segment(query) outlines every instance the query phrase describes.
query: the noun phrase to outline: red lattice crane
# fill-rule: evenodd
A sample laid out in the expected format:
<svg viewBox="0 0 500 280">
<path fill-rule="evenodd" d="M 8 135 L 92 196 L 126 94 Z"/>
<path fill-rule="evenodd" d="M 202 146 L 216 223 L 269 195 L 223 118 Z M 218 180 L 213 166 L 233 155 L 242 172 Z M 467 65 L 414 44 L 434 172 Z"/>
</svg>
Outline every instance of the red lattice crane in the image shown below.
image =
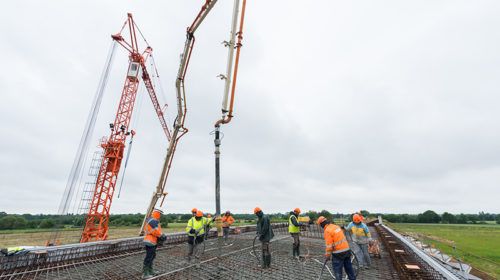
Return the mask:
<svg viewBox="0 0 500 280">
<path fill-rule="evenodd" d="M 104 150 L 102 161 L 99 170 L 93 195 L 85 222 L 80 242 L 87 242 L 107 239 L 110 209 L 123 157 L 124 157 L 124 150 L 127 137 L 136 133 L 129 128 L 134 107 L 139 84 L 141 78 L 144 83 L 168 140 L 170 141 L 171 136 L 160 105 L 157 99 L 156 93 L 149 75 L 145 64 L 147 60 L 151 55 L 152 49 L 149 45 L 142 51 L 139 50 L 137 39 L 137 31 L 142 36 L 133 19 L 132 14 L 128 13 L 128 17 L 121 30 L 118 34 L 112 35 L 112 39 L 123 47 L 129 52 L 129 65 L 114 123 L 110 125 L 111 133 L 108 139 L 102 142 L 101 146 Z M 128 28 L 129 36 L 127 39 L 122 36 L 122 31 Z"/>
</svg>

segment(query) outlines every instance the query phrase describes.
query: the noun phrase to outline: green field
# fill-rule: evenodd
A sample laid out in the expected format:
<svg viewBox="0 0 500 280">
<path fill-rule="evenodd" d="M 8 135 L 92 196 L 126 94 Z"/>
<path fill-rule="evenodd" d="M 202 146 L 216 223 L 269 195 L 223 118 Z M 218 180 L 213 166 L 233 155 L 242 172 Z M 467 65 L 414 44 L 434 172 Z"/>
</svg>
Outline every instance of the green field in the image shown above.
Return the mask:
<svg viewBox="0 0 500 280">
<path fill-rule="evenodd" d="M 52 231 L 49 229 L 24 229 L 22 230 L 0 230 L 0 248 L 19 246 L 44 246 L 47 240 L 51 237 Z M 139 226 L 135 227 L 110 227 L 109 232 L 109 239 L 115 239 L 138 236 Z M 58 239 L 61 244 L 65 244 L 78 243 L 81 235 L 81 229 L 77 228 L 66 228 L 61 230 Z M 186 223 L 169 223 L 167 227 L 163 227 L 163 232 L 183 232 L 186 226 Z M 245 225 L 254 223 L 246 223 L 237 221 L 232 225 L 234 226 Z"/>
<path fill-rule="evenodd" d="M 472 265 L 473 267 L 488 273 L 498 279 L 500 279 L 500 225 L 493 224 L 471 225 L 452 225 L 430 224 L 390 224 L 393 228 L 400 232 L 418 236 L 423 241 L 428 244 L 433 246 L 450 255 Z M 457 247 L 453 251 L 453 245 Z"/>
</svg>

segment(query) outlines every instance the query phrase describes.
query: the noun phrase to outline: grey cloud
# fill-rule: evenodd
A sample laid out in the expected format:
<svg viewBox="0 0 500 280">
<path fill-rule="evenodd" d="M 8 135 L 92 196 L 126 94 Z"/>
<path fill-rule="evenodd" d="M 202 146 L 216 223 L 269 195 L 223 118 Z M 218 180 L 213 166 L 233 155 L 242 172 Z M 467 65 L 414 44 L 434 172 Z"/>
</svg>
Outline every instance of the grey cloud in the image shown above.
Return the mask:
<svg viewBox="0 0 500 280">
<path fill-rule="evenodd" d="M 222 207 L 238 212 L 249 212 L 256 204 L 270 212 L 287 210 L 296 207 L 346 212 L 365 208 L 371 211 L 417 212 L 429 209 L 458 212 L 498 211 L 500 166 L 499 155 L 499 110 L 500 36 L 496 30 L 500 5 L 493 0 L 472 4 L 468 1 L 423 1 L 411 3 L 390 1 L 383 5 L 371 2 L 316 1 L 307 5 L 296 1 L 253 1 L 248 4 L 234 121 L 223 128 L 222 165 Z M 11 212 L 56 212 L 110 42 L 109 34 L 116 33 L 130 10 L 153 47 L 172 118 L 174 114 L 174 83 L 185 30 L 199 9 L 199 1 L 152 2 L 149 6 L 133 2 L 88 2 L 40 3 L 36 1 L 18 1 L 0 10 L 1 51 L 8 54 L 0 71 L 0 133 L 0 210 Z M 220 44 L 228 35 L 232 1 L 220 1 L 199 31 L 186 83 L 189 110 L 186 124 L 190 131 L 180 142 L 167 189 L 169 193 L 164 208 L 169 212 L 186 212 L 194 206 L 213 212 L 214 202 L 213 137 L 209 134 L 220 111 L 222 84 L 215 76 L 224 71 L 226 51 Z M 157 182 L 165 152 L 166 142 L 147 95 L 143 93 L 134 115 L 137 133 L 121 197 L 113 200 L 112 212 L 143 212 Z M 126 56 L 122 51 L 117 57 L 94 134 L 93 152 L 100 138 L 108 134 L 107 124 L 113 119 L 126 68 Z"/>
</svg>

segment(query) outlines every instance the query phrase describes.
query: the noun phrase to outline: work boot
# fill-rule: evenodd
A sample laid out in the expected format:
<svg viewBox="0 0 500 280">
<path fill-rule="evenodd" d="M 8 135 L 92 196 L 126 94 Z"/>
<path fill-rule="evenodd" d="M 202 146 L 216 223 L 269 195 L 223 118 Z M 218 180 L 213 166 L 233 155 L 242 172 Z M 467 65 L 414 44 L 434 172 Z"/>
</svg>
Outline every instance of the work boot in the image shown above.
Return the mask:
<svg viewBox="0 0 500 280">
<path fill-rule="evenodd" d="M 269 268 L 270 268 L 271 262 L 271 255 L 267 255 L 266 258 L 266 267 Z"/>
<path fill-rule="evenodd" d="M 154 270 L 152 266 L 153 265 L 149 266 L 149 274 L 152 274 L 150 275 L 155 276 L 159 274 L 159 272 Z"/>
<path fill-rule="evenodd" d="M 150 267 L 144 266 L 143 267 L 143 272 L 142 279 L 149 279 L 153 277 L 154 276 L 150 273 L 149 268 Z"/>
</svg>

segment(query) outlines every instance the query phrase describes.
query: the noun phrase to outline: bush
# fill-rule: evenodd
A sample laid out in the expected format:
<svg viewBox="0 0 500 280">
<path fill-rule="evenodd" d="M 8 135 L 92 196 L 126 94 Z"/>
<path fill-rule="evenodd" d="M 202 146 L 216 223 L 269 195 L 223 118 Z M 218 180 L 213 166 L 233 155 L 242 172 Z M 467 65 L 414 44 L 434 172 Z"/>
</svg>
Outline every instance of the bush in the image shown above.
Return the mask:
<svg viewBox="0 0 500 280">
<path fill-rule="evenodd" d="M 19 229 L 26 228 L 27 224 L 27 222 L 25 218 L 17 216 L 12 215 L 8 215 L 3 217 L 0 219 L 0 229 Z"/>
<path fill-rule="evenodd" d="M 447 212 L 444 212 L 442 215 L 442 223 L 445 223 L 452 224 L 456 223 L 456 219 L 455 215 L 452 214 Z"/>
<path fill-rule="evenodd" d="M 431 210 L 428 210 L 423 213 L 418 215 L 418 222 L 421 223 L 438 223 L 441 221 L 441 217 L 438 214 Z"/>
<path fill-rule="evenodd" d="M 42 221 L 39 226 L 41 228 L 47 229 L 49 228 L 53 228 L 55 225 L 54 221 L 51 219 L 46 219 L 42 220 Z"/>
</svg>

